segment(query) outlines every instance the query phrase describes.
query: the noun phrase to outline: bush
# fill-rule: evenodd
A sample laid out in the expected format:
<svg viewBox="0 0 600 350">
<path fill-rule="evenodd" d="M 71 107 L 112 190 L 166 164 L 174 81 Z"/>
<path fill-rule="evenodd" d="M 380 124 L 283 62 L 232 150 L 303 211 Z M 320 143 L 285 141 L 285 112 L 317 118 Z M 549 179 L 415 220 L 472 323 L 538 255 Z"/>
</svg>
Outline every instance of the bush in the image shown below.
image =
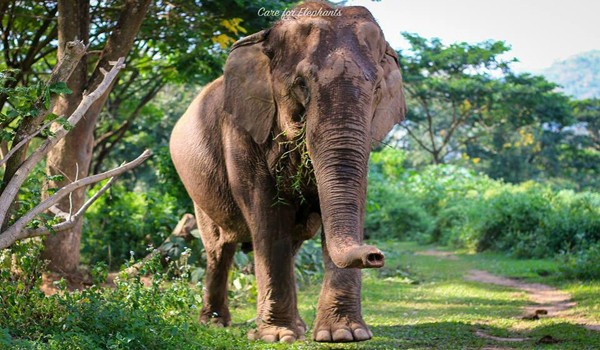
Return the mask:
<svg viewBox="0 0 600 350">
<path fill-rule="evenodd" d="M 41 272 L 43 261 L 40 257 L 41 240 L 17 243 L 11 249 L 0 252 L 0 348 L 39 349 L 144 349 L 148 348 L 163 349 L 198 348 L 225 349 L 242 347 L 245 342 L 243 337 L 235 331 L 225 334 L 221 334 L 199 324 L 197 318 L 202 299 L 201 284 L 189 284 L 190 265 L 186 263 L 191 251 L 184 252 L 178 264 L 172 263 L 170 269 L 178 268 L 178 278 L 163 272 L 158 257 L 144 265 L 141 274 L 152 273 L 151 287 L 144 286 L 139 277 L 128 278 L 123 272 L 112 288 L 91 287 L 82 291 L 74 291 L 45 296 L 39 287 L 42 281 Z M 105 275 L 106 265 L 92 268 L 97 271 L 100 279 Z M 63 290 L 67 284 L 62 280 L 57 286 Z"/>
<path fill-rule="evenodd" d="M 101 261 L 107 264 L 110 270 L 117 268 L 130 258 L 131 254 L 137 257 L 144 257 L 148 245 L 158 246 L 169 236 L 184 212 L 177 207 L 177 199 L 167 193 L 161 193 L 156 190 L 145 192 L 130 191 L 121 184 L 115 184 L 108 193 L 98 199 L 96 203 L 86 213 L 82 237 L 82 255 L 85 263 L 94 264 Z"/>
<path fill-rule="evenodd" d="M 600 242 L 596 242 L 589 247 L 574 254 L 563 254 L 562 258 L 564 263 L 561 266 L 561 271 L 566 277 L 584 279 L 600 279 Z"/>
<path fill-rule="evenodd" d="M 456 166 L 444 165 L 428 167 L 419 172 L 407 170 L 402 166 L 405 158 L 403 152 L 389 149 L 372 156 L 371 160 L 366 225 L 368 233 L 378 236 L 417 240 L 421 242 L 436 242 L 479 251 L 489 250 L 507 252 L 516 257 L 529 258 L 553 257 L 562 252 L 577 254 L 577 266 L 583 266 L 597 257 L 592 247 L 600 241 L 600 194 L 589 192 L 576 193 L 571 190 L 556 190 L 550 185 L 527 182 L 516 185 L 504 183 Z"/>
<path fill-rule="evenodd" d="M 374 153 L 371 159 L 371 166 L 369 176 L 366 219 L 365 220 L 365 229 L 367 237 L 382 238 L 415 239 L 424 241 L 428 240 L 434 225 L 434 219 L 423 206 L 420 201 L 409 194 L 399 184 L 406 174 L 401 164 L 404 155 L 394 150 L 387 149 L 378 153 Z"/>
</svg>

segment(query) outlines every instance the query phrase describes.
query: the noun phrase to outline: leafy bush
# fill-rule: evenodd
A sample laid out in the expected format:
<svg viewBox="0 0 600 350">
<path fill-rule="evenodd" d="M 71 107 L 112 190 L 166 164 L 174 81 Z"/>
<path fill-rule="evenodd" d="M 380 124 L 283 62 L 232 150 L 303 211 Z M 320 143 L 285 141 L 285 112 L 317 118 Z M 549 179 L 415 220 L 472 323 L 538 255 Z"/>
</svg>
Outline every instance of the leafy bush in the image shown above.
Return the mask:
<svg viewBox="0 0 600 350">
<path fill-rule="evenodd" d="M 460 167 L 445 165 L 428 167 L 419 172 L 408 170 L 401 166 L 406 156 L 400 151 L 388 149 L 373 155 L 371 159 L 366 226 L 368 232 L 375 235 L 405 239 L 416 239 L 422 242 L 437 242 L 478 251 L 491 250 L 507 252 L 521 258 L 552 257 L 563 252 L 576 255 L 571 265 L 583 268 L 593 263 L 600 264 L 593 247 L 600 241 L 600 194 L 589 192 L 576 193 L 570 190 L 556 190 L 550 185 L 528 182 L 516 185 L 504 183 Z M 585 272 L 578 275 L 592 276 Z"/>
<path fill-rule="evenodd" d="M 575 254 L 564 254 L 562 256 L 564 263 L 561 267 L 561 269 L 564 275 L 571 278 L 588 279 L 600 279 L 600 269 L 598 268 L 600 264 L 600 242 L 596 242 L 587 248 L 581 250 Z"/>
<path fill-rule="evenodd" d="M 221 349 L 238 348 L 244 345 L 244 338 L 240 333 L 244 330 L 238 330 L 225 334 L 221 334 L 199 324 L 196 319 L 202 299 L 201 284 L 189 284 L 190 265 L 186 263 L 191 251 L 184 251 L 177 267 L 180 271 L 179 277 L 163 271 L 158 257 L 144 265 L 141 272 L 153 274 L 150 287 L 144 286 L 139 277 L 128 278 L 126 274 L 121 273 L 113 288 L 92 287 L 82 291 L 62 292 L 46 297 L 39 287 L 42 281 L 41 274 L 44 264 L 40 258 L 41 240 L 16 243 L 11 249 L 0 252 L 0 348 L 57 349 L 95 349 L 100 348 L 123 349 L 145 349 L 149 347 L 158 349 L 201 348 Z M 92 267 L 98 274 L 99 281 L 105 277 L 106 266 Z M 57 285 L 63 291 L 67 284 L 60 280 Z"/>
<path fill-rule="evenodd" d="M 177 199 L 167 193 L 161 193 L 156 190 L 145 192 L 128 191 L 122 184 L 115 184 L 108 193 L 100 198 L 86 213 L 82 237 L 82 256 L 91 264 L 101 261 L 105 262 L 111 269 L 117 268 L 130 258 L 132 252 L 137 257 L 144 257 L 148 245 L 158 246 L 168 237 L 183 213 L 176 205 Z"/>
<path fill-rule="evenodd" d="M 420 201 L 406 191 L 399 183 L 406 174 L 402 166 L 403 154 L 385 148 L 382 152 L 373 153 L 370 167 L 365 228 L 367 236 L 380 238 L 427 239 L 433 228 L 434 219 L 427 212 Z"/>
</svg>

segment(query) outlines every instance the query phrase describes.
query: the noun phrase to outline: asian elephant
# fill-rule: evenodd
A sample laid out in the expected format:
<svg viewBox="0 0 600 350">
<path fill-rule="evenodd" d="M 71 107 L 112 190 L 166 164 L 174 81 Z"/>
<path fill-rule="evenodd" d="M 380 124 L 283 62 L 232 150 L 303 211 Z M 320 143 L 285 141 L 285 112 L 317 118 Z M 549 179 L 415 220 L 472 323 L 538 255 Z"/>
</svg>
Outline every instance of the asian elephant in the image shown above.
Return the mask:
<svg viewBox="0 0 600 350">
<path fill-rule="evenodd" d="M 405 114 L 405 104 L 397 55 L 386 42 L 380 28 L 368 10 L 362 7 L 344 7 L 335 15 L 332 8 L 322 3 L 310 2 L 297 7 L 270 28 L 237 41 L 231 49 L 222 76 L 204 88 L 175 126 L 170 143 L 172 159 L 177 171 L 194 203 L 196 216 L 207 256 L 206 279 L 200 321 L 228 326 L 231 319 L 227 301 L 227 275 L 238 243 L 252 244 L 258 291 L 256 329 L 249 334 L 250 339 L 289 342 L 304 338 L 307 327 L 298 314 L 294 273 L 294 257 L 304 240 L 312 238 L 322 225 L 322 244 L 325 272 L 313 333 L 314 340 L 322 342 L 366 341 L 373 336 L 361 316 L 361 268 L 382 267 L 385 255 L 376 248 L 362 243 L 369 155 L 372 145 L 378 143 Z"/>
</svg>

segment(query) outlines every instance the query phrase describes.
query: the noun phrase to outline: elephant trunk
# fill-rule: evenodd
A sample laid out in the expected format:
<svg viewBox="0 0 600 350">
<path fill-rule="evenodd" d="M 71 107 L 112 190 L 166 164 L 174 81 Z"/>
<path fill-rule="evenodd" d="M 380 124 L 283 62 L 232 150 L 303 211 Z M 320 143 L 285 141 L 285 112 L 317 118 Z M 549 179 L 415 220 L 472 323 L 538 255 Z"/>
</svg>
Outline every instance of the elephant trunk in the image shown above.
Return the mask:
<svg viewBox="0 0 600 350">
<path fill-rule="evenodd" d="M 357 110 L 347 110 L 343 113 L 330 115 L 320 120 L 320 125 L 306 135 L 317 182 L 326 246 L 332 261 L 338 268 L 377 268 L 384 266 L 384 255 L 376 247 L 362 244 L 367 184 L 368 160 L 370 149 L 370 124 L 365 116 L 361 116 Z"/>
</svg>

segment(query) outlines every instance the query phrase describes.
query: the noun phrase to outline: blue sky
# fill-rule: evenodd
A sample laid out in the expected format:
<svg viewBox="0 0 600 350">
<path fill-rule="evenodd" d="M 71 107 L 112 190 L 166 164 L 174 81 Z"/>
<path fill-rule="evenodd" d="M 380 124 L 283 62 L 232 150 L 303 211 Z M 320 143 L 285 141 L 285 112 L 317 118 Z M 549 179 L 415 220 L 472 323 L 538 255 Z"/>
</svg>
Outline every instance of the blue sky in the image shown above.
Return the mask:
<svg viewBox="0 0 600 350">
<path fill-rule="evenodd" d="M 554 62 L 583 52 L 600 49 L 600 0 L 382 0 L 378 2 L 367 0 L 349 0 L 345 5 L 359 5 L 367 7 L 378 21 L 387 39 L 394 48 L 408 48 L 407 43 L 402 39 L 400 32 L 415 32 L 424 37 L 438 37 L 446 43 L 461 41 L 478 42 L 489 39 L 504 40 L 513 47 L 508 57 L 517 57 L 520 61 L 512 67 L 519 71 L 538 71 L 549 66 Z"/>
</svg>

